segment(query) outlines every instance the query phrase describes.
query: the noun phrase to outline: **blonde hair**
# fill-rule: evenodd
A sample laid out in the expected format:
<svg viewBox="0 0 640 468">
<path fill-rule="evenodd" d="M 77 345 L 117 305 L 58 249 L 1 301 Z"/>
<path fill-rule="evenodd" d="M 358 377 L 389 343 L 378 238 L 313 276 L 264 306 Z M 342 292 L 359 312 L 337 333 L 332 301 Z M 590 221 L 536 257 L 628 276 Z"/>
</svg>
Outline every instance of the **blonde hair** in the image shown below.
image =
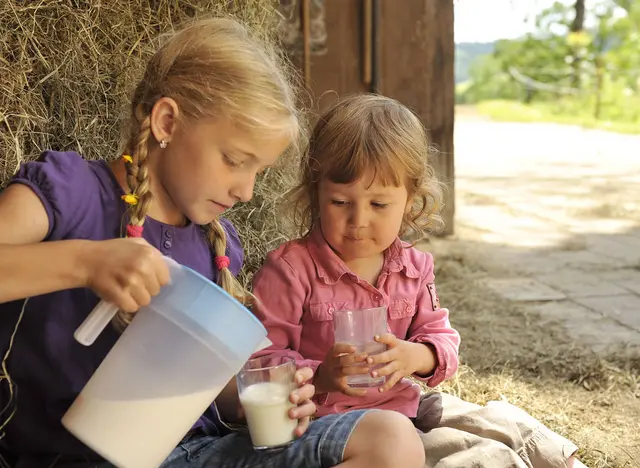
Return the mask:
<svg viewBox="0 0 640 468">
<path fill-rule="evenodd" d="M 137 196 L 137 204 L 130 206 L 127 215 L 131 226 L 143 226 L 152 198 L 149 181 L 148 156 L 150 147 L 158 144 L 151 132 L 150 115 L 155 102 L 162 97 L 171 97 L 180 109 L 180 123 L 185 124 L 203 118 L 226 118 L 244 130 L 260 132 L 265 137 L 289 132 L 294 145 L 301 132 L 295 94 L 286 74 L 284 65 L 274 48 L 260 40 L 252 31 L 234 20 L 226 18 L 214 18 L 196 21 L 169 37 L 149 61 L 143 78 L 136 88 L 132 98 L 130 133 L 125 147 L 134 162 L 127 164 L 127 182 L 132 195 Z M 218 284 L 236 298 L 247 305 L 252 297 L 236 279 L 228 268 L 218 270 Z M 215 219 L 203 228 L 216 256 L 225 256 L 227 241 L 226 233 L 219 219 Z M 116 318 L 116 325 L 127 326 L 132 316 L 121 311 Z"/>
<path fill-rule="evenodd" d="M 334 183 L 347 184 L 357 181 L 368 171 L 373 170 L 375 179 L 386 185 L 405 186 L 412 202 L 411 209 L 405 214 L 399 236 L 404 235 L 410 229 L 420 236 L 416 243 L 429 232 L 433 232 L 442 227 L 443 222 L 439 214 L 443 201 L 443 189 L 428 161 L 428 155 L 433 152 L 426 131 L 419 118 L 406 107 L 394 99 L 372 94 L 356 94 L 339 101 L 320 116 L 311 134 L 310 140 L 301 165 L 301 181 L 289 194 L 293 211 L 293 220 L 296 226 L 300 226 L 300 235 L 305 236 L 317 226 L 320 217 L 319 196 L 319 183 L 326 178 Z"/>
</svg>

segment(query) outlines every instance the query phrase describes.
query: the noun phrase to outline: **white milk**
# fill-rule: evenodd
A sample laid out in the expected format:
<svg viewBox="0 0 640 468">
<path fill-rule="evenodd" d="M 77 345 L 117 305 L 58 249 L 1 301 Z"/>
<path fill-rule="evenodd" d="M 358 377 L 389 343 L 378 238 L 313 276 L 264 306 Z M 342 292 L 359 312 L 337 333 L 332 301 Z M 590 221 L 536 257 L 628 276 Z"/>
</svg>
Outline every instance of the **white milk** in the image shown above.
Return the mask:
<svg viewBox="0 0 640 468">
<path fill-rule="evenodd" d="M 81 393 L 62 420 L 63 425 L 86 445 L 118 467 L 123 468 L 158 468 L 220 392 L 223 388 L 218 388 L 199 393 L 156 399 L 125 401 L 111 401 L 88 397 Z"/>
<path fill-rule="evenodd" d="M 289 396 L 292 390 L 292 385 L 273 382 L 263 382 L 246 387 L 240 395 L 240 400 L 244 410 L 252 441 L 254 447 L 274 447 L 291 442 L 294 438 L 294 431 L 298 422 L 289 418 L 288 411 L 295 406 L 289 400 Z"/>
</svg>

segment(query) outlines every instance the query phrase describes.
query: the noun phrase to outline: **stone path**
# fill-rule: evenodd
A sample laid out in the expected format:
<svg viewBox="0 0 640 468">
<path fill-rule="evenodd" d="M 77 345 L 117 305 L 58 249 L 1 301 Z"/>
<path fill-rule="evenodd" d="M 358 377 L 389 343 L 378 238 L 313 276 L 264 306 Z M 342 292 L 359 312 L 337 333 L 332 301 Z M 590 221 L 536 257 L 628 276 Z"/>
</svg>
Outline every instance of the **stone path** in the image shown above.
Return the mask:
<svg viewBox="0 0 640 468">
<path fill-rule="evenodd" d="M 553 124 L 499 123 L 463 114 L 457 118 L 455 141 L 457 210 L 456 233 L 496 274 L 488 280 L 487 285 L 508 299 L 529 303 L 545 320 L 562 322 L 574 339 L 591 346 L 595 351 L 604 351 L 613 344 L 627 343 L 640 349 L 640 136 L 622 135 Z"/>
</svg>

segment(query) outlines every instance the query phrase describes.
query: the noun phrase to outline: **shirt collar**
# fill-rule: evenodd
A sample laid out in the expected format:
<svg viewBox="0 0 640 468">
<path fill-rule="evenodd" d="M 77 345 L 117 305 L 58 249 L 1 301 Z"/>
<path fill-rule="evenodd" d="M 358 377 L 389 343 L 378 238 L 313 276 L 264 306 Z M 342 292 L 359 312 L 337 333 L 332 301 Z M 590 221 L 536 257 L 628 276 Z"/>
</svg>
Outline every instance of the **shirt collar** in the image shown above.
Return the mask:
<svg viewBox="0 0 640 468">
<path fill-rule="evenodd" d="M 334 284 L 339 281 L 341 277 L 347 274 L 355 277 L 355 275 L 338 256 L 332 249 L 327 242 L 320 227 L 316 227 L 309 235 L 307 239 L 307 247 L 311 257 L 315 265 L 318 277 L 327 284 Z M 409 244 L 403 242 L 400 238 L 396 238 L 392 245 L 386 251 L 382 271 L 397 273 L 403 272 L 408 278 L 420 278 L 420 273 L 411 261 L 408 251 Z"/>
</svg>

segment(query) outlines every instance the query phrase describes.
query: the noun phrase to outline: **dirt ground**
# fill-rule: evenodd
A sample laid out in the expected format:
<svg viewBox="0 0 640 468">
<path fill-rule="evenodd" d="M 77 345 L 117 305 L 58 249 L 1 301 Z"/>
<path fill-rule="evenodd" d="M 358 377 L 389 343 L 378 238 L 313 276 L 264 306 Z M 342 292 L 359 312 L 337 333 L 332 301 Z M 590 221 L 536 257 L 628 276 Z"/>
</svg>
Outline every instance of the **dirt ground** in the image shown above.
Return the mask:
<svg viewBox="0 0 640 468">
<path fill-rule="evenodd" d="M 596 354 L 590 349 L 571 341 L 563 331 L 561 324 L 545 323 L 537 314 L 521 304 L 501 297 L 482 283 L 488 273 L 466 248 L 464 241 L 448 239 L 434 241 L 424 247 L 436 256 L 436 280 L 441 303 L 450 309 L 452 325 L 462 334 L 461 359 L 463 365 L 457 377 L 443 386 L 443 390 L 479 404 L 492 400 L 504 399 L 526 410 L 554 430 L 572 440 L 580 447 L 579 457 L 589 468 L 628 468 L 640 466 L 640 403 L 640 358 L 622 349 L 605 357 Z"/>
<path fill-rule="evenodd" d="M 423 245 L 436 259 L 436 282 L 442 305 L 450 309 L 452 325 L 462 334 L 461 371 L 442 388 L 476 404 L 503 398 L 525 410 L 580 446 L 579 457 L 589 468 L 640 468 L 640 159 L 638 153 L 640 137 L 553 124 L 493 122 L 467 109 L 457 109 L 455 130 L 456 236 Z"/>
</svg>

